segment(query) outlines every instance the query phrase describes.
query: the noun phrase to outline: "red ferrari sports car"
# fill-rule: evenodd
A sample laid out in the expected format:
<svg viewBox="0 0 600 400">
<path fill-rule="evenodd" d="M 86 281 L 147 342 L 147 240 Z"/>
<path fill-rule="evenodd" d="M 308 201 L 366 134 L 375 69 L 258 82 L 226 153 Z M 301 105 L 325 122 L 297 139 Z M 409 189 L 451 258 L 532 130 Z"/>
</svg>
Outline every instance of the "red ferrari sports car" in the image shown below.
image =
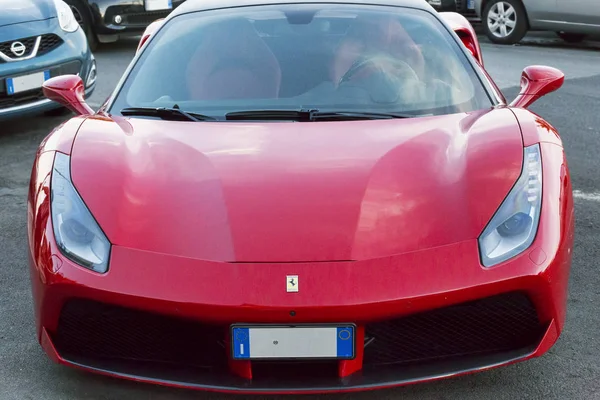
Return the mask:
<svg viewBox="0 0 600 400">
<path fill-rule="evenodd" d="M 436 12 L 423 0 L 302 0 L 188 0 L 168 17 L 149 26 L 126 73 L 106 103 L 95 113 L 83 100 L 84 87 L 79 76 L 56 77 L 45 82 L 44 94 L 79 114 L 55 129 L 40 145 L 32 172 L 28 204 L 29 257 L 38 338 L 45 352 L 57 363 L 112 376 L 181 387 L 234 392 L 283 393 L 349 391 L 395 386 L 483 370 L 543 355 L 557 340 L 564 326 L 574 227 L 572 188 L 561 139 L 553 126 L 526 109 L 533 101 L 561 87 L 565 76 L 556 69 L 536 65 L 523 70 L 520 95 L 509 104 L 485 71 L 475 32 L 462 15 Z"/>
</svg>

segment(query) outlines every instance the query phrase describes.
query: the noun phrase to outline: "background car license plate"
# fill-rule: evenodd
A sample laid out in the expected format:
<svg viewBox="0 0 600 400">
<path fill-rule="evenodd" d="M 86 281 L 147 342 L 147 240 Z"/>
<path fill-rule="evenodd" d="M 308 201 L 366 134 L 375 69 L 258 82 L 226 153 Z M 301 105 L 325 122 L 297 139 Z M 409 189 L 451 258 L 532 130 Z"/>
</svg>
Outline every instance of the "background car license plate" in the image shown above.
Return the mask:
<svg viewBox="0 0 600 400">
<path fill-rule="evenodd" d="M 172 9 L 172 0 L 145 0 L 145 7 L 146 11 L 148 11 L 167 10 Z"/>
<path fill-rule="evenodd" d="M 467 4 L 467 8 L 469 9 L 473 9 L 475 8 L 475 4 L 474 1 L 476 0 L 468 0 Z"/>
<path fill-rule="evenodd" d="M 351 324 L 339 326 L 318 326 L 310 325 L 288 326 L 251 326 L 233 325 L 231 329 L 233 358 L 242 360 L 257 359 L 353 359 L 355 351 L 355 326 Z"/>
<path fill-rule="evenodd" d="M 45 80 L 50 78 L 50 71 L 44 71 L 36 73 L 17 77 L 10 78 L 6 78 L 6 86 L 8 95 L 11 95 L 29 90 L 41 88 Z"/>
</svg>

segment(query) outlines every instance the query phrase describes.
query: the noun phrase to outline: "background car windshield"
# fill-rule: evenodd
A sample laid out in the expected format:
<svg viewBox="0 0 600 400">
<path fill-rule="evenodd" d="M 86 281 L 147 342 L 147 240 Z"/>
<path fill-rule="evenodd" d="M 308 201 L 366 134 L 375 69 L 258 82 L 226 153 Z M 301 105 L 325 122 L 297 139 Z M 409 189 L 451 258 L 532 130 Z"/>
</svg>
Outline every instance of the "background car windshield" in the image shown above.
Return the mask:
<svg viewBox="0 0 600 400">
<path fill-rule="evenodd" d="M 453 36 L 437 19 L 427 11 L 399 7 L 327 4 L 289 4 L 194 12 L 175 17 L 166 24 L 149 44 L 126 79 L 110 110 L 115 115 L 124 107 L 172 107 L 176 104 L 183 110 L 219 117 L 233 111 L 317 109 L 321 111 L 349 111 L 386 112 L 436 115 L 471 111 L 492 106 L 490 97 Z"/>
</svg>

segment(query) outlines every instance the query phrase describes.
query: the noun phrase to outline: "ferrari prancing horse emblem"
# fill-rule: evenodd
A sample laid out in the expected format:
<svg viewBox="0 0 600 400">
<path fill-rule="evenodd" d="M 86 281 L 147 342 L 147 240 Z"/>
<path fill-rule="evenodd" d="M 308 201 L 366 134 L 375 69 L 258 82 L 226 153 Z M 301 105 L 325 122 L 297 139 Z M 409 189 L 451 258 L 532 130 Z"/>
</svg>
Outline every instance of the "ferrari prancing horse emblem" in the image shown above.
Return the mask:
<svg viewBox="0 0 600 400">
<path fill-rule="evenodd" d="M 287 292 L 298 292 L 299 288 L 299 284 L 298 277 L 297 275 L 287 275 L 286 278 L 286 288 Z"/>
</svg>

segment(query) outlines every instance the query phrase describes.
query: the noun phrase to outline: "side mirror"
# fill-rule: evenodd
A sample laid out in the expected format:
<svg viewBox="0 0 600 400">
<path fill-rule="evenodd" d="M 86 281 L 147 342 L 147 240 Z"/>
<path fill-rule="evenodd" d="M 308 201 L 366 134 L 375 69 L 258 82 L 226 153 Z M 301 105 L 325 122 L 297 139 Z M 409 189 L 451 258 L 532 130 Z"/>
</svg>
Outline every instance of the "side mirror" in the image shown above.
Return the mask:
<svg viewBox="0 0 600 400">
<path fill-rule="evenodd" d="M 511 107 L 526 108 L 543 96 L 544 96 L 559 89 L 563 85 L 565 76 L 563 72 L 554 68 L 546 66 L 528 66 L 523 71 L 521 79 L 521 89 L 519 94 L 510 105 Z"/>
<path fill-rule="evenodd" d="M 64 106 L 79 115 L 90 115 L 94 113 L 93 109 L 84 100 L 85 91 L 82 79 L 76 75 L 62 75 L 50 79 L 44 82 L 43 87 L 43 92 L 46 97 Z"/>
<path fill-rule="evenodd" d="M 483 58 L 477 35 L 473 27 L 467 19 L 461 14 L 454 12 L 441 12 L 439 13 L 442 18 L 457 35 L 463 44 L 478 62 L 482 66 L 484 65 Z"/>
<path fill-rule="evenodd" d="M 148 40 L 162 25 L 164 21 L 164 18 L 156 20 L 149 25 L 148 26 L 143 33 L 137 48 L 136 52 L 139 52 L 142 47 Z"/>
</svg>

